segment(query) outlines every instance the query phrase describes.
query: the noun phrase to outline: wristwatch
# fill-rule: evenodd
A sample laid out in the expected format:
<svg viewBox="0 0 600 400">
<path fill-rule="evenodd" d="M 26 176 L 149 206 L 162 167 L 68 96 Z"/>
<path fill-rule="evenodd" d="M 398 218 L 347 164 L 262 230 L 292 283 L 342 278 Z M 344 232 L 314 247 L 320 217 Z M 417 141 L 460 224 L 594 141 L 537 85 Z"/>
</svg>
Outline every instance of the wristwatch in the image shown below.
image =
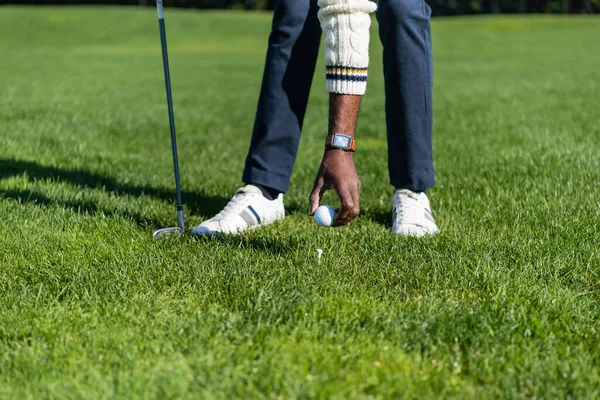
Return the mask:
<svg viewBox="0 0 600 400">
<path fill-rule="evenodd" d="M 331 147 L 348 151 L 354 152 L 356 148 L 356 143 L 354 138 L 348 135 L 338 133 L 334 133 L 336 134 L 326 136 L 326 145 Z"/>
</svg>

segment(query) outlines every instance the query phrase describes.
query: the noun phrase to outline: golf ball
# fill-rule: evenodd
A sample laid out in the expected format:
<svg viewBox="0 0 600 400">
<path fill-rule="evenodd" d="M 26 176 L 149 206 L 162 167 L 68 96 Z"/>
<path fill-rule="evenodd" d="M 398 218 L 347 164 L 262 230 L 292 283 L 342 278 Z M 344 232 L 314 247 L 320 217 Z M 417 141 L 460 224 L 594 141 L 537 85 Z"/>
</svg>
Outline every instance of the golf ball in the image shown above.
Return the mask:
<svg viewBox="0 0 600 400">
<path fill-rule="evenodd" d="M 334 220 L 336 212 L 335 212 L 334 208 L 328 205 L 323 205 L 318 207 L 314 214 L 314 218 L 318 226 L 331 226 Z"/>
</svg>

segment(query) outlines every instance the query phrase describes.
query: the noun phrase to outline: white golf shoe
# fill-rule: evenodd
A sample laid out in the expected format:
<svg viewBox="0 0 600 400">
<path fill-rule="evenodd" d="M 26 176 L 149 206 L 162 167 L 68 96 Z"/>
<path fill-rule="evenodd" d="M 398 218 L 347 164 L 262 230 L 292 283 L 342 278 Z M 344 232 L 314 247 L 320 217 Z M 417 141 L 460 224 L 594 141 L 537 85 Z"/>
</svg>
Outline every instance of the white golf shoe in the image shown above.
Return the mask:
<svg viewBox="0 0 600 400">
<path fill-rule="evenodd" d="M 438 229 L 431 211 L 429 199 L 425 193 L 416 193 L 406 189 L 400 189 L 395 191 L 393 198 L 393 206 L 392 231 L 397 234 L 407 236 L 422 236 L 437 233 Z"/>
<path fill-rule="evenodd" d="M 266 226 L 284 218 L 285 214 L 283 203 L 283 194 L 280 194 L 275 200 L 270 200 L 264 197 L 260 189 L 252 185 L 248 185 L 237 190 L 232 198 L 222 211 L 210 219 L 203 222 L 190 233 L 195 236 L 208 236 L 218 234 L 230 234 L 239 233 L 262 226 Z"/>
</svg>

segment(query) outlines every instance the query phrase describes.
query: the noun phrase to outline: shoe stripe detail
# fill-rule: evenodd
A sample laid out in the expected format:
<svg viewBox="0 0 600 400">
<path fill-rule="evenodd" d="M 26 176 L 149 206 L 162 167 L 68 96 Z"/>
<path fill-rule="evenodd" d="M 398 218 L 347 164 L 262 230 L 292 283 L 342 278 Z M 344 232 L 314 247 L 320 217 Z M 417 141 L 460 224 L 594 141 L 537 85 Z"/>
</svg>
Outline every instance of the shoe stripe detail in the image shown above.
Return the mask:
<svg viewBox="0 0 600 400">
<path fill-rule="evenodd" d="M 240 216 L 248 226 L 251 226 L 256 225 L 256 221 L 252 218 L 251 214 L 246 210 L 244 210 L 239 214 Z"/>
<path fill-rule="evenodd" d="M 261 223 L 261 220 L 258 214 L 255 210 L 250 204 L 248 207 L 248 208 L 253 214 L 254 215 L 256 219 L 259 224 Z"/>
<path fill-rule="evenodd" d="M 425 213 L 424 215 L 426 219 L 434 223 L 435 225 L 435 221 L 431 212 L 427 209 L 425 209 Z"/>
</svg>

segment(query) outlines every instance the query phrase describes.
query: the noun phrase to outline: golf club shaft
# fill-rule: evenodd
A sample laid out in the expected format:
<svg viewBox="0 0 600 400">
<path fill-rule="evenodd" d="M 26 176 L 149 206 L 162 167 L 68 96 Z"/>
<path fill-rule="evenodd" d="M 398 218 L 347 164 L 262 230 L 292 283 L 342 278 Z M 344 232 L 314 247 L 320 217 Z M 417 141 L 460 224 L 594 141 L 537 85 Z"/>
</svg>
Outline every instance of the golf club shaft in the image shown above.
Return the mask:
<svg viewBox="0 0 600 400">
<path fill-rule="evenodd" d="M 178 225 L 181 230 L 184 230 L 184 221 L 183 208 L 181 194 L 179 167 L 177 149 L 175 124 L 172 97 L 168 57 L 165 22 L 164 19 L 163 0 L 157 0 L 157 9 L 160 32 L 164 70 L 169 119 L 172 146 L 174 169 L 176 188 L 176 194 L 178 221 Z"/>
</svg>

